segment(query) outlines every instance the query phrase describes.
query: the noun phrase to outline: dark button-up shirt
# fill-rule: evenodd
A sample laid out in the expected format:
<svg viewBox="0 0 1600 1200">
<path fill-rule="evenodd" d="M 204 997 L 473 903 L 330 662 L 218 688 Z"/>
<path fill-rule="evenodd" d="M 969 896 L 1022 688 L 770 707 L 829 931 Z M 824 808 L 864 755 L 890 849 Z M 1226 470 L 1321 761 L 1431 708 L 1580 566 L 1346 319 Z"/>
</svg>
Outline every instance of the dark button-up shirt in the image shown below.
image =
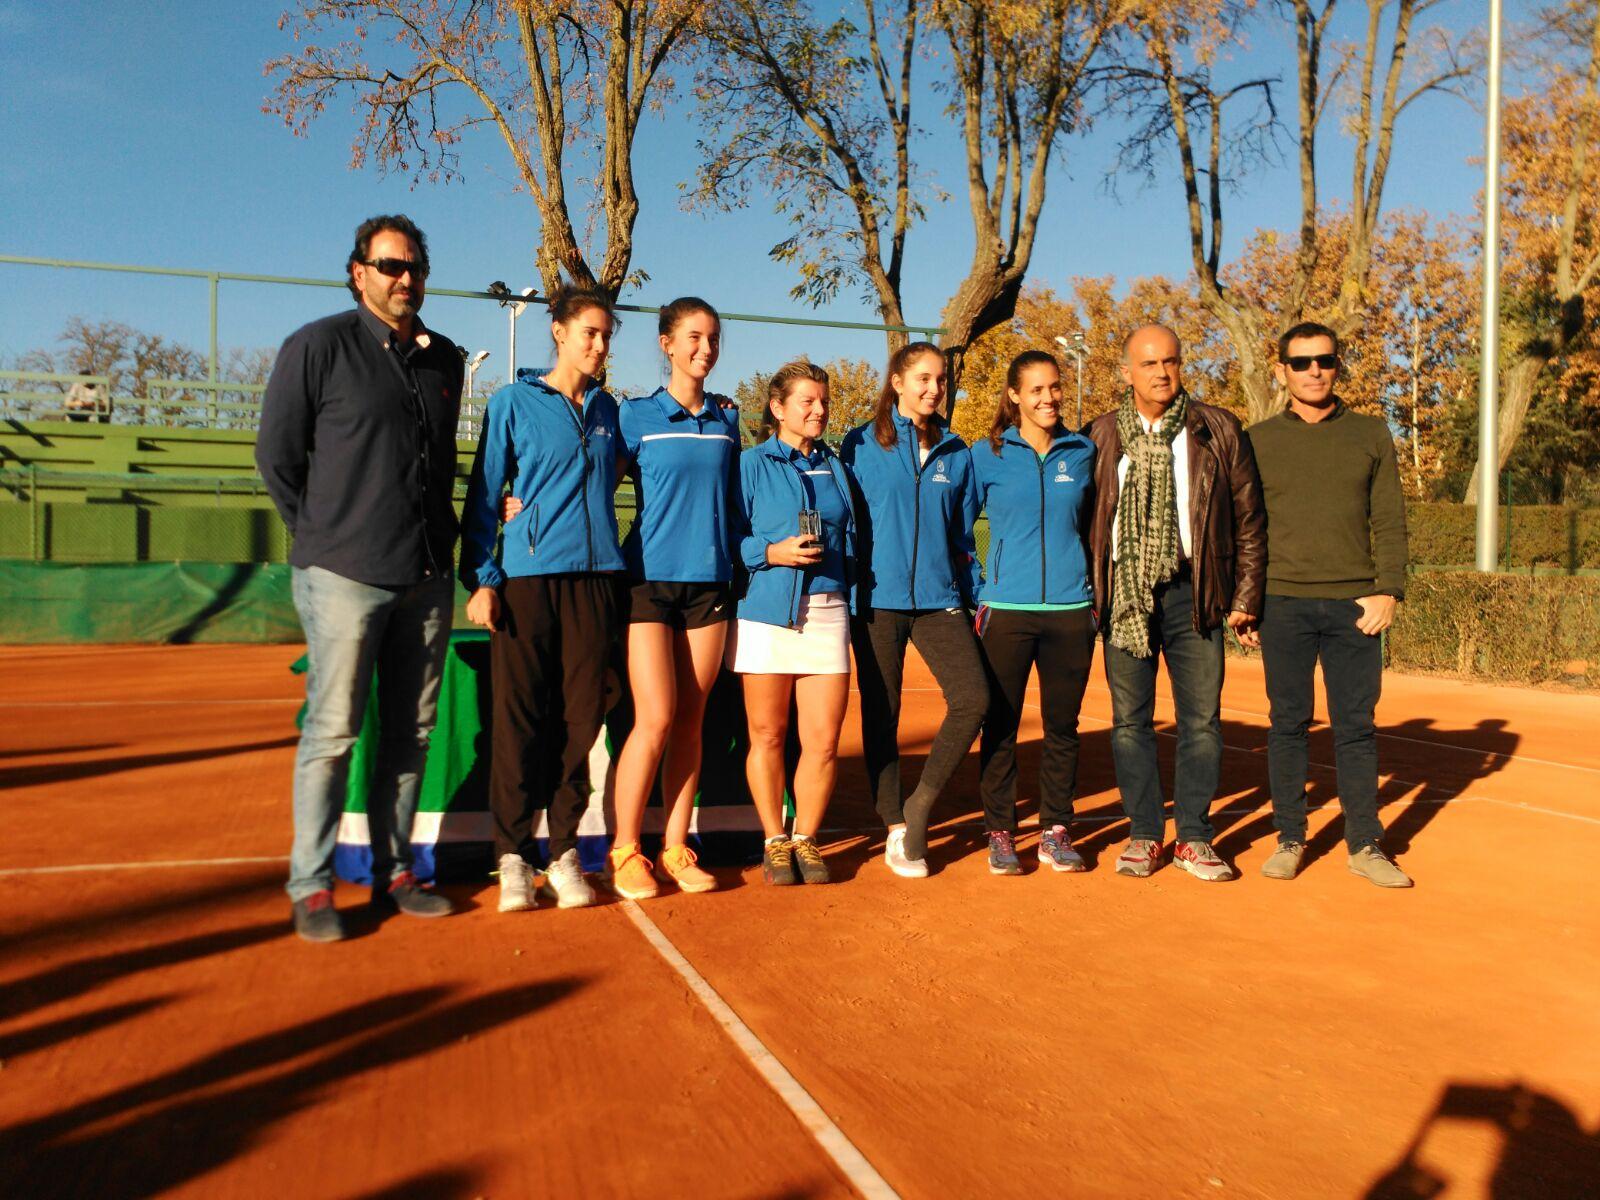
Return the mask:
<svg viewBox="0 0 1600 1200">
<path fill-rule="evenodd" d="M 354 309 L 307 324 L 282 345 L 266 389 L 255 459 L 269 493 L 294 539 L 289 561 L 298 568 L 317 566 L 362 583 L 401 587 L 450 576 L 458 525 L 452 501 L 463 358 L 454 343 L 418 324 L 416 340 L 406 345 L 362 304 Z"/>
</svg>

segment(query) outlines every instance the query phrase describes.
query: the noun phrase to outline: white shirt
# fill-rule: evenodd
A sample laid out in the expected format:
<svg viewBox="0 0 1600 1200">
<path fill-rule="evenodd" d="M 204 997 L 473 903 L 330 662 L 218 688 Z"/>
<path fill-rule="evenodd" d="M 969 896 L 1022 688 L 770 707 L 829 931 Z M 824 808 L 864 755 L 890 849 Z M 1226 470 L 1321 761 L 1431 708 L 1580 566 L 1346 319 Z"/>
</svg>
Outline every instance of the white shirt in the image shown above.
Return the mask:
<svg viewBox="0 0 1600 1200">
<path fill-rule="evenodd" d="M 1186 427 L 1182 435 L 1173 439 L 1172 447 L 1174 460 L 1175 494 L 1181 547 L 1184 559 L 1192 559 L 1189 496 L 1189 453 L 1192 434 Z M 1111 558 L 1114 563 L 1118 557 L 1118 520 L 1120 513 L 1120 499 L 1131 460 L 1125 452 L 1121 457 L 1117 469 L 1119 496 L 1118 511 L 1114 513 L 1111 531 Z M 1145 433 L 1153 432 L 1157 424 L 1146 420 L 1142 414 L 1137 414 Z"/>
</svg>

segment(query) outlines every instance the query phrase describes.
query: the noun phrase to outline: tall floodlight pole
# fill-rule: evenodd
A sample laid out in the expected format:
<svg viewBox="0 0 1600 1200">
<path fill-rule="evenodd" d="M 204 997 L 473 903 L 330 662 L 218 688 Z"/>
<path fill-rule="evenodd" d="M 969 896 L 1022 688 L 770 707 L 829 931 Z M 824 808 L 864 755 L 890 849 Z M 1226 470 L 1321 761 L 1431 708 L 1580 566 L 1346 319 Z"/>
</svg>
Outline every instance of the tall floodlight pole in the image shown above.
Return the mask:
<svg viewBox="0 0 1600 1200">
<path fill-rule="evenodd" d="M 535 288 L 524 288 L 521 294 L 522 299 L 507 304 L 509 315 L 508 382 L 516 383 L 516 344 L 517 320 L 527 306 L 527 298 L 535 294 Z"/>
<path fill-rule="evenodd" d="M 1485 173 L 1482 310 L 1480 348 L 1479 488 L 1477 497 L 1476 568 L 1486 573 L 1494 570 L 1497 563 L 1498 531 L 1498 403 L 1500 164 L 1501 0 L 1489 0 L 1489 33 Z"/>
<path fill-rule="evenodd" d="M 1075 359 L 1077 374 L 1077 423 L 1074 429 L 1081 429 L 1083 425 L 1083 367 L 1086 354 L 1085 335 L 1082 331 L 1075 331 L 1070 342 L 1063 336 L 1056 336 L 1053 340 Z"/>
</svg>

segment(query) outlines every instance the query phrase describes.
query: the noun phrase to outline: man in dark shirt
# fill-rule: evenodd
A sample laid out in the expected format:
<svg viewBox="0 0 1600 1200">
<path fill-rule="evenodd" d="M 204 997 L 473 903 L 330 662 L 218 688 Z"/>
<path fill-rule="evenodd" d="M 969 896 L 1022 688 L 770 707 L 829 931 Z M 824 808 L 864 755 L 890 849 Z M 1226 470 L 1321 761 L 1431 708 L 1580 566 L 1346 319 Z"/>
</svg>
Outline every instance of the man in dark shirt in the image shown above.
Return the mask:
<svg viewBox="0 0 1600 1200">
<path fill-rule="evenodd" d="M 1350 870 L 1382 887 L 1409 887 L 1412 881 L 1379 847 L 1375 713 L 1382 679 L 1381 633 L 1389 627 L 1404 590 L 1407 555 L 1405 512 L 1392 436 L 1383 419 L 1348 411 L 1333 390 L 1339 372 L 1338 336 L 1326 326 L 1302 322 L 1281 336 L 1276 376 L 1290 396 L 1287 410 L 1250 428 L 1268 516 L 1267 595 L 1259 630 L 1241 639 L 1262 649 L 1270 710 L 1269 773 L 1279 844 L 1262 869 L 1266 878 L 1294 879 L 1304 857 L 1306 830 L 1307 731 L 1312 716 L 1315 667 L 1320 659 L 1327 693 Z"/>
<path fill-rule="evenodd" d="M 257 466 L 292 536 L 293 598 L 308 640 L 306 714 L 294 773 L 294 837 L 288 886 L 296 931 L 310 941 L 337 941 L 346 931 L 332 903 L 333 858 L 350 763 L 376 669 L 381 737 L 367 802 L 375 904 L 422 917 L 452 913 L 450 901 L 420 886 L 411 870 L 410 836 L 453 615 L 455 435 L 463 370 L 459 349 L 418 320 L 429 267 L 424 234 L 405 216 L 379 216 L 360 225 L 346 268 L 355 309 L 316 321 L 291 334 L 281 349 L 266 389 L 256 451 Z"/>
</svg>

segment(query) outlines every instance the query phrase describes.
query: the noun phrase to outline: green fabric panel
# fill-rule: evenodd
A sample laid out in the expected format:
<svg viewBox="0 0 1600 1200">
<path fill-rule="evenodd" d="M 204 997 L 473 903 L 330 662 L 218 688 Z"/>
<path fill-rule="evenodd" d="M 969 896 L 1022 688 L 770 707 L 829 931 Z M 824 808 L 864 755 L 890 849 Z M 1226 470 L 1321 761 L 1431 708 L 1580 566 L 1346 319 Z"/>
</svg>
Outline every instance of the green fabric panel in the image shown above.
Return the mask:
<svg viewBox="0 0 1600 1200">
<path fill-rule="evenodd" d="M 298 642 L 303 636 L 292 604 L 289 567 L 275 564 L 157 563 L 76 564 L 0 561 L 0 625 L 9 644 L 238 642 L 245 643 Z"/>
<path fill-rule="evenodd" d="M 1082 602 L 1074 604 L 1024 603 L 992 601 L 985 601 L 983 606 L 998 610 L 1034 612 L 1055 612 L 1076 610 L 1090 607 L 1090 602 Z"/>
</svg>

